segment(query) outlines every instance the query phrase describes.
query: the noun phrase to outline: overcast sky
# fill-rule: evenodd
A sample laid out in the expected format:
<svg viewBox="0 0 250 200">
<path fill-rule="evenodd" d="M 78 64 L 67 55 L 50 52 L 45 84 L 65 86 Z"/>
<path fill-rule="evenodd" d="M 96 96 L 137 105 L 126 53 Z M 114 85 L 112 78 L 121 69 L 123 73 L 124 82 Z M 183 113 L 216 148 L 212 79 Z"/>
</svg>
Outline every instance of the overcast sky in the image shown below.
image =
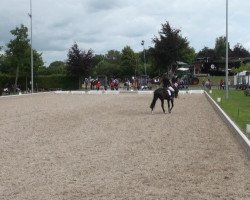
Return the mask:
<svg viewBox="0 0 250 200">
<path fill-rule="evenodd" d="M 168 21 L 173 28 L 180 29 L 182 36 L 187 38 L 191 45 L 197 52 L 206 46 L 210 48 L 214 48 L 216 38 L 225 34 L 226 30 L 226 0 L 123 0 L 32 0 L 33 24 L 33 48 L 42 53 L 46 67 L 52 62 L 58 60 L 66 61 L 69 47 L 71 47 L 75 41 L 83 51 L 91 48 L 95 54 L 105 54 L 109 50 L 113 49 L 121 51 L 127 44 L 136 52 L 142 51 L 141 41 L 145 40 L 145 49 L 152 45 L 152 40 L 158 33 L 161 29 L 161 25 Z M 11 37 L 10 30 L 23 24 L 30 29 L 30 18 L 27 16 L 30 11 L 30 0 L 1 0 L 0 13 L 0 46 L 4 46 L 10 41 Z M 229 0 L 229 41 L 231 47 L 240 42 L 247 50 L 250 50 L 250 0 Z"/>
</svg>

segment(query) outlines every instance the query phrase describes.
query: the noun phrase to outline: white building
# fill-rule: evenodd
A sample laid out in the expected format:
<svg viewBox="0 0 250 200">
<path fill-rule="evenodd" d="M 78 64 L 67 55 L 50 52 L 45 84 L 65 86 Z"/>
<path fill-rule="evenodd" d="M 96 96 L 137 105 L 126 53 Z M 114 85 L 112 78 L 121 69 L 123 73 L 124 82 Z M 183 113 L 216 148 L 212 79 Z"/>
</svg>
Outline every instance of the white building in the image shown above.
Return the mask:
<svg viewBox="0 0 250 200">
<path fill-rule="evenodd" d="M 250 71 L 243 71 L 239 73 L 237 73 L 234 77 L 234 85 L 236 86 L 245 85 L 250 86 Z"/>
</svg>

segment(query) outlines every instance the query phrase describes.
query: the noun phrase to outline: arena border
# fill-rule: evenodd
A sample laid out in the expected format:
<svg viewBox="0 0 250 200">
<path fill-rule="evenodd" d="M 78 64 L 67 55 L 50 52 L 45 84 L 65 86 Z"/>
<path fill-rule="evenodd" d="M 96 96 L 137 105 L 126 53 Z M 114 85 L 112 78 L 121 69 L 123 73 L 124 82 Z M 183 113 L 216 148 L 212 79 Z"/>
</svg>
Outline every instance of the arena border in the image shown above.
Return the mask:
<svg viewBox="0 0 250 200">
<path fill-rule="evenodd" d="M 204 92 L 204 90 L 181 90 L 180 89 L 179 94 L 203 94 Z"/>
<path fill-rule="evenodd" d="M 230 118 L 220 107 L 205 90 L 205 95 L 210 103 L 213 107 L 215 110 L 227 125 L 230 129 L 233 134 L 236 138 L 245 151 L 249 158 L 250 158 L 250 142 L 246 136 L 238 127 Z"/>
<path fill-rule="evenodd" d="M 148 95 L 153 95 L 154 91 L 152 90 L 142 90 L 144 91 L 138 90 L 118 90 L 120 91 L 112 90 L 98 90 L 80 91 L 74 90 L 76 91 L 55 91 L 56 94 L 79 94 L 77 95 L 86 94 L 94 94 L 98 95 L 105 94 L 116 94 L 114 95 L 121 94 L 131 94 Z M 203 94 L 204 92 L 204 90 L 180 90 L 179 93 L 182 94 Z"/>
<path fill-rule="evenodd" d="M 4 95 L 0 96 L 0 98 L 8 98 L 15 97 L 26 96 L 35 95 L 44 94 L 53 93 L 51 92 L 35 92 L 33 93 L 21 93 L 13 95 Z"/>
</svg>

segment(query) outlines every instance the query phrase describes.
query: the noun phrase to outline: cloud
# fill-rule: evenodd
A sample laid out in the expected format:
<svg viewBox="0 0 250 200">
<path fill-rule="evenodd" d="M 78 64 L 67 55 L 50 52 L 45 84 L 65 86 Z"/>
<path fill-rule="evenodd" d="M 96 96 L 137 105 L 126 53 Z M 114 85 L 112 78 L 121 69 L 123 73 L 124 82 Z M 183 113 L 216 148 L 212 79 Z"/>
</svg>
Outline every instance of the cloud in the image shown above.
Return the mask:
<svg viewBox="0 0 250 200">
<path fill-rule="evenodd" d="M 96 12 L 107 11 L 115 9 L 120 8 L 127 5 L 127 2 L 123 0 L 107 0 L 103 1 L 97 0 L 90 0 L 86 2 L 88 3 L 83 4 L 87 7 L 86 11 L 91 13 L 94 12 L 94 13 Z"/>
<path fill-rule="evenodd" d="M 128 0 L 52 0 L 32 0 L 33 10 L 33 45 L 36 50 L 43 53 L 43 57 L 47 64 L 52 61 L 59 60 L 65 60 L 67 56 L 67 52 L 74 42 L 78 43 L 80 48 L 84 50 L 92 48 L 95 53 L 105 53 L 111 49 L 121 50 L 127 45 L 136 51 L 142 51 L 141 40 L 145 40 L 145 47 L 152 46 L 152 38 L 158 35 L 162 24 L 168 21 L 173 28 L 181 29 L 181 34 L 188 39 L 190 45 L 198 51 L 205 46 L 213 48 L 215 44 L 215 39 L 220 36 L 225 35 L 225 1 L 209 0 L 191 0 L 187 1 L 179 0 L 140 0 L 136 1 Z M 30 19 L 28 16 L 30 9 L 29 1 L 25 0 L 2 0 L 0 10 L 0 45 L 4 45 L 10 41 L 11 35 L 9 31 L 22 24 L 30 28 Z M 236 0 L 229 0 L 229 39 L 231 48 L 238 42 L 248 49 L 250 48 L 249 41 L 249 28 L 250 12 L 249 14 L 250 1 Z"/>
</svg>

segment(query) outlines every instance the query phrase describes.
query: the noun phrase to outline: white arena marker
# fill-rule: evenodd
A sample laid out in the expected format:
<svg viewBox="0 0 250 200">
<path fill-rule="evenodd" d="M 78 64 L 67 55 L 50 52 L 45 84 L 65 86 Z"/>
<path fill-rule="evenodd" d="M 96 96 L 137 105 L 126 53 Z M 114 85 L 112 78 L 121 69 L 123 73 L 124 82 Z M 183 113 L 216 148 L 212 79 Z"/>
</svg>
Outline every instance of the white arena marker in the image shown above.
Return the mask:
<svg viewBox="0 0 250 200">
<path fill-rule="evenodd" d="M 102 91 L 98 90 L 100 91 L 92 90 L 87 92 L 89 94 L 102 94 Z"/>
<path fill-rule="evenodd" d="M 56 94 L 69 94 L 69 91 L 55 91 Z"/>
<path fill-rule="evenodd" d="M 141 95 L 142 94 L 153 94 L 153 91 L 138 91 L 137 93 Z"/>
<path fill-rule="evenodd" d="M 109 91 L 104 91 L 104 94 L 119 94 L 119 91 L 111 91 L 107 90 Z"/>
<path fill-rule="evenodd" d="M 188 90 L 189 94 L 203 94 L 205 92 L 202 90 L 189 90 L 189 92 Z"/>
<path fill-rule="evenodd" d="M 246 127 L 246 133 L 250 133 L 250 124 L 247 124 Z"/>
<path fill-rule="evenodd" d="M 71 94 L 79 94 L 77 95 L 85 94 L 85 91 L 71 91 Z"/>
<path fill-rule="evenodd" d="M 180 89 L 179 94 L 187 94 L 189 92 L 185 90 L 181 90 Z"/>
</svg>

